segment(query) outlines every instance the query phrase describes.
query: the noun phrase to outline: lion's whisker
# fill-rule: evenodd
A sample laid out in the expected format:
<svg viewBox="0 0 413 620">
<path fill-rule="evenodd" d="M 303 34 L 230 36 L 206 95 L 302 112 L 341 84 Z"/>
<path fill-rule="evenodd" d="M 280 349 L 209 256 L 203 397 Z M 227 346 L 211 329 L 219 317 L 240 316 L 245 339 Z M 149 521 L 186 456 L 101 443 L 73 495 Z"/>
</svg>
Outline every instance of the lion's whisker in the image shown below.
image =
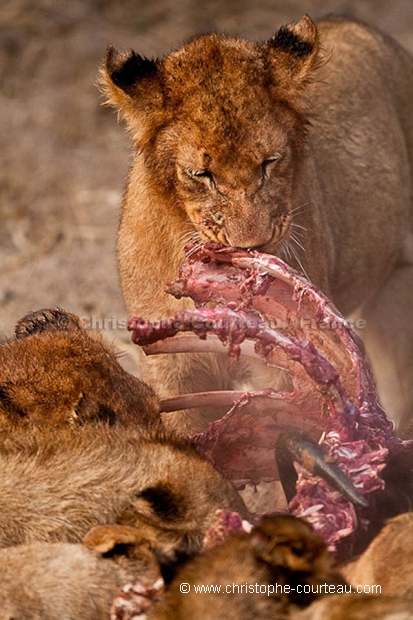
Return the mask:
<svg viewBox="0 0 413 620">
<path fill-rule="evenodd" d="M 291 233 L 290 237 L 292 242 L 293 242 L 300 248 L 305 252 L 306 252 L 306 249 L 296 237 L 295 234 Z"/>
<path fill-rule="evenodd" d="M 297 251 L 294 246 L 288 241 L 286 242 L 286 247 L 288 247 L 288 249 L 292 254 L 299 266 L 299 267 L 304 275 L 309 281 L 310 279 L 304 267 Z"/>
<path fill-rule="evenodd" d="M 308 228 L 300 224 L 295 223 L 297 222 L 292 221 L 291 224 L 294 228 L 298 228 L 304 231 L 308 231 Z"/>
<path fill-rule="evenodd" d="M 297 216 L 307 212 L 311 209 L 311 201 L 307 201 L 307 202 L 301 204 L 291 210 L 290 213 L 292 215 Z"/>
<path fill-rule="evenodd" d="M 186 253 L 186 257 L 189 258 L 203 245 L 202 242 L 198 242 Z"/>
<path fill-rule="evenodd" d="M 178 243 L 185 242 L 186 242 L 196 237 L 198 234 L 195 230 L 191 230 L 182 234 L 178 239 Z"/>
</svg>

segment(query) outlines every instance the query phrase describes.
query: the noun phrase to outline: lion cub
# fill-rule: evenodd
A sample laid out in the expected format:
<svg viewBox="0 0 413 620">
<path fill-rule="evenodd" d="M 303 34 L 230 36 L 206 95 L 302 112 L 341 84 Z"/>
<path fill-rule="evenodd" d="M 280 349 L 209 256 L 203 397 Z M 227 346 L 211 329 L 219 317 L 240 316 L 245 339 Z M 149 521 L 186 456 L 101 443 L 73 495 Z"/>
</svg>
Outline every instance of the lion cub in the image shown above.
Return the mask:
<svg viewBox="0 0 413 620">
<path fill-rule="evenodd" d="M 250 534 L 244 533 L 233 533 L 221 544 L 189 561 L 178 573 L 167 591 L 164 601 L 148 616 L 152 620 L 182 620 L 187 617 L 208 619 L 240 618 L 247 620 L 276 618 L 280 620 L 287 620 L 292 609 L 306 607 L 321 595 L 333 591 L 344 591 L 346 583 L 340 574 L 323 540 L 317 536 L 307 522 L 289 515 L 275 515 L 263 518 Z"/>
<path fill-rule="evenodd" d="M 192 302 L 173 299 L 164 292 L 165 282 L 176 277 L 187 238 L 264 251 L 281 257 L 300 270 L 327 294 L 346 316 L 360 316 L 367 322 L 363 334 L 383 405 L 404 433 L 413 407 L 413 220 L 412 201 L 413 123 L 411 105 L 413 94 L 413 60 L 398 44 L 372 28 L 346 19 L 332 18 L 315 25 L 307 15 L 296 24 L 281 27 L 272 38 L 260 44 L 216 34 L 195 37 L 182 48 L 160 59 L 150 60 L 134 52 L 121 53 L 109 46 L 101 80 L 110 104 L 118 108 L 131 133 L 134 146 L 134 158 L 125 193 L 118 239 L 119 269 L 128 312 L 155 321 Z M 257 390 L 268 385 L 258 366 L 242 361 L 234 366 L 225 356 L 192 355 L 143 360 L 143 377 L 158 388 L 162 396 L 191 391 L 246 387 Z M 201 429 L 211 418 L 176 418 L 172 424 L 182 429 Z"/>
<path fill-rule="evenodd" d="M 83 328 L 78 317 L 58 308 L 36 311 L 20 320 L 15 329 L 15 338 L 0 345 L 0 547 L 39 542 L 78 542 L 92 526 L 114 523 L 139 528 L 143 537 L 150 541 L 159 559 L 173 562 L 176 556 L 192 554 L 202 547 L 204 535 L 215 520 L 216 510 L 228 508 L 248 517 L 248 512 L 236 489 L 188 442 L 164 430 L 159 417 L 159 402 L 152 389 L 123 370 L 112 351 L 104 344 L 99 335 Z"/>
<path fill-rule="evenodd" d="M 21 545 L 0 549 L 0 616 L 2 620 L 54 620 L 59 617 L 68 620 L 105 620 L 109 619 L 112 602 L 119 587 L 130 581 L 139 579 L 143 585 L 161 582 L 160 568 L 147 542 L 142 537 L 139 530 L 128 526 L 108 525 L 94 528 L 87 534 L 82 544 L 37 542 L 27 545 Z"/>
<path fill-rule="evenodd" d="M 380 593 L 388 595 L 399 595 L 413 599 L 413 512 L 406 512 L 390 519 L 358 559 L 344 567 L 343 572 L 347 580 L 355 586 L 359 585 L 380 584 Z"/>
<path fill-rule="evenodd" d="M 161 428 L 158 397 L 150 387 L 124 370 L 117 361 L 115 351 L 105 343 L 99 333 L 86 329 L 78 317 L 60 308 L 52 308 L 32 312 L 18 321 L 15 330 L 15 337 L 0 344 L 0 429 L 31 424 L 38 426 L 60 426 L 102 421 L 147 429 Z"/>
</svg>

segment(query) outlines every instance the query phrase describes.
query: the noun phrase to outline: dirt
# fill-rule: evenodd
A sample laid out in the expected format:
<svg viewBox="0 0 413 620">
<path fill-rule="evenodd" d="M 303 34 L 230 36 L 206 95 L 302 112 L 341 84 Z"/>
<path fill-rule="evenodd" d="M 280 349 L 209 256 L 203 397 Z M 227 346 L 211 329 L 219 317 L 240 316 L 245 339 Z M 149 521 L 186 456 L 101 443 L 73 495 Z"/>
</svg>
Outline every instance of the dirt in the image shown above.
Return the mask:
<svg viewBox="0 0 413 620">
<path fill-rule="evenodd" d="M 316 18 L 331 12 L 357 17 L 383 28 L 413 53 L 413 3 L 409 0 L 210 0 L 207 4 L 195 0 L 0 0 L 0 338 L 10 337 L 16 320 L 31 310 L 58 305 L 85 317 L 93 328 L 101 328 L 108 337 L 129 353 L 130 369 L 134 368 L 134 355 L 125 326 L 127 316 L 118 282 L 115 247 L 116 232 L 122 194 L 130 158 L 130 145 L 124 128 L 118 126 L 115 112 L 102 106 L 102 99 L 95 85 L 99 65 L 109 42 L 120 48 L 131 48 L 148 57 L 160 55 L 178 46 L 191 35 L 212 30 L 221 31 L 256 40 L 267 39 L 281 25 L 299 19 L 305 12 Z"/>
</svg>

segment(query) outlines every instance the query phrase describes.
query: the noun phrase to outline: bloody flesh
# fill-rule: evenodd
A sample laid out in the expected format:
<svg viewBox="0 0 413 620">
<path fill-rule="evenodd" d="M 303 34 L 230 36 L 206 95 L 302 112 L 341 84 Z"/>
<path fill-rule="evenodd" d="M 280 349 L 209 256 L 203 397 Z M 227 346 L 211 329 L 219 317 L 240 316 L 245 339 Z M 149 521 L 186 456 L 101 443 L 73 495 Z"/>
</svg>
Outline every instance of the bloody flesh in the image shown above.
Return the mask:
<svg viewBox="0 0 413 620">
<path fill-rule="evenodd" d="M 279 479 L 273 452 L 277 437 L 283 429 L 293 427 L 303 430 L 323 446 L 330 459 L 337 463 L 361 494 L 367 497 L 383 489 L 385 484 L 382 475 L 390 451 L 400 452 L 403 442 L 394 436 L 394 426 L 379 404 L 370 368 L 366 360 L 362 342 L 331 302 L 314 286 L 279 258 L 254 251 L 245 251 L 208 243 L 191 250 L 189 258 L 182 266 L 179 279 L 168 285 L 167 290 L 177 297 L 190 296 L 198 307 L 194 310 L 179 312 L 158 325 L 133 317 L 129 324 L 134 342 L 142 346 L 148 354 L 183 351 L 217 351 L 226 346 L 229 354 L 236 358 L 242 355 L 258 356 L 264 364 L 282 368 L 291 374 L 293 392 L 278 392 L 271 388 L 257 393 L 234 394 L 233 404 L 228 413 L 191 439 L 238 487 Z M 327 483 L 297 465 L 298 477 L 295 495 L 289 505 L 291 513 L 308 519 L 333 549 L 340 540 L 349 536 L 367 516 Z M 207 398 L 207 394 L 191 395 L 193 406 Z M 402 449 L 410 451 L 412 447 L 405 441 Z M 186 407 L 185 397 L 181 397 L 180 407 Z M 215 307 L 203 307 L 213 302 Z"/>
</svg>

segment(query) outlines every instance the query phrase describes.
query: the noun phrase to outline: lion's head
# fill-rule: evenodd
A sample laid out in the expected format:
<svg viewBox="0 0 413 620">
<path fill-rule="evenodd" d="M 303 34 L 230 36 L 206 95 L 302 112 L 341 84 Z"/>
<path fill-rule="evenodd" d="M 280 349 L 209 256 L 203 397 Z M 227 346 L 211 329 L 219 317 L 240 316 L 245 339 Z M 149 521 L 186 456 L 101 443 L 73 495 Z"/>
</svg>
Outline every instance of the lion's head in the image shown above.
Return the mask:
<svg viewBox="0 0 413 620">
<path fill-rule="evenodd" d="M 197 36 L 179 50 L 159 60 L 149 60 L 133 52 L 122 53 L 109 46 L 102 76 L 102 83 L 110 104 L 116 106 L 128 123 L 137 149 L 144 157 L 145 165 L 154 185 L 169 196 L 171 208 L 180 209 L 193 225 L 202 240 L 210 240 L 242 248 L 257 247 L 270 252 L 288 236 L 292 207 L 291 194 L 303 147 L 308 113 L 305 88 L 319 61 L 319 44 L 317 30 L 310 18 L 306 16 L 298 24 L 282 27 L 269 41 L 259 44 L 216 34 Z"/>
</svg>

